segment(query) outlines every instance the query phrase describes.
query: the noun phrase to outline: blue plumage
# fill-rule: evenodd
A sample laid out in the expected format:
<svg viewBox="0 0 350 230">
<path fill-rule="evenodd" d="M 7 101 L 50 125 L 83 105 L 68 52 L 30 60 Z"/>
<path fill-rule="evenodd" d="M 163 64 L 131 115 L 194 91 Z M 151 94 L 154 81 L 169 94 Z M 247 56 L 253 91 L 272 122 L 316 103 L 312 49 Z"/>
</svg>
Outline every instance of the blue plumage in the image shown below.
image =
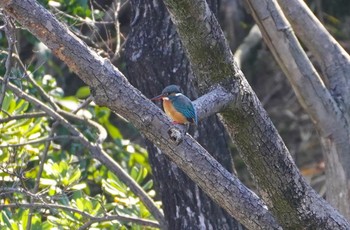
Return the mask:
<svg viewBox="0 0 350 230">
<path fill-rule="evenodd" d="M 168 116 L 175 122 L 180 124 L 184 124 L 189 122 L 197 125 L 198 121 L 197 114 L 192 102 L 189 98 L 182 94 L 179 86 L 175 85 L 169 85 L 163 90 L 161 95 L 153 98 L 150 100 L 163 100 L 163 107 Z"/>
<path fill-rule="evenodd" d="M 180 112 L 186 117 L 189 122 L 194 123 L 197 125 L 198 121 L 196 111 L 190 99 L 188 98 L 184 95 L 180 93 L 178 93 L 173 96 L 172 95 L 168 96 L 172 103 L 175 109 Z"/>
</svg>

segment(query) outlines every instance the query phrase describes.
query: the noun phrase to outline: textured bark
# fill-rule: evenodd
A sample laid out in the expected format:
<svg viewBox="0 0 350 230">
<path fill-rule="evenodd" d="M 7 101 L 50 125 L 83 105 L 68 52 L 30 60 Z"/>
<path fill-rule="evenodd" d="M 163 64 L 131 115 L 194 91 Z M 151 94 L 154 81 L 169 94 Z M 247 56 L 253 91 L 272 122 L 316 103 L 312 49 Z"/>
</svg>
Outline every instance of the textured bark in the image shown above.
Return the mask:
<svg viewBox="0 0 350 230">
<path fill-rule="evenodd" d="M 131 0 L 133 11 L 131 29 L 125 47 L 125 53 L 127 76 L 131 83 L 147 96 L 152 97 L 159 94 L 166 85 L 173 84 L 180 85 L 186 95 L 193 99 L 199 96 L 195 88 L 196 82 L 190 70 L 188 61 L 183 50 L 175 28 L 166 9 L 161 1 Z M 154 146 L 153 142 L 147 142 L 149 155 L 157 187 L 157 192 L 161 195 L 165 217 L 168 223 L 168 229 L 238 229 L 242 228 L 237 222 L 215 203 L 192 181 L 182 171 Z M 195 136 L 201 145 L 205 148 L 228 170 L 232 172 L 232 161 L 230 152 L 228 148 L 228 140 L 223 125 L 215 115 L 201 121 L 195 131 Z M 211 2 L 215 5 L 215 1 Z"/>
<path fill-rule="evenodd" d="M 349 228 L 347 221 L 311 188 L 300 174 L 284 144 L 253 91 L 248 84 L 242 73 L 234 63 L 232 54 L 229 49 L 226 41 L 215 17 L 210 11 L 204 0 L 164 0 L 171 14 L 173 22 L 176 26 L 191 63 L 194 73 L 199 80 L 199 84 L 205 90 L 214 85 L 220 83 L 233 93 L 239 95 L 234 103 L 222 113 L 230 134 L 234 139 L 243 157 L 259 188 L 260 194 L 271 210 L 275 214 L 281 225 L 287 229 L 345 229 Z"/>
<path fill-rule="evenodd" d="M 331 128 L 321 134 L 321 142 L 323 146 L 326 163 L 326 185 L 327 189 L 326 198 L 337 209 L 350 220 L 350 170 L 349 137 L 350 91 L 350 80 L 349 76 L 350 70 L 350 56 L 330 34 L 310 10 L 304 1 L 298 0 L 279 0 L 280 5 L 293 27 L 299 37 L 316 58 L 321 67 L 323 75 L 327 80 L 328 86 L 343 115 L 348 120 L 346 124 L 339 123 L 336 125 L 330 124 Z M 317 123 L 316 126 L 319 130 L 324 129 L 325 123 Z"/>
<path fill-rule="evenodd" d="M 350 111 L 350 80 L 349 76 L 350 68 L 350 56 L 331 35 L 311 11 L 304 1 L 300 0 L 278 0 L 278 1 L 286 16 L 290 22 L 297 35 L 316 58 L 321 68 L 325 78 L 327 78 L 330 89 L 338 102 L 349 115 Z"/>
<path fill-rule="evenodd" d="M 284 16 L 276 1 L 247 0 L 249 7 L 262 32 L 265 41 L 274 55 L 277 61 L 286 75 L 294 90 L 300 103 L 308 113 L 320 134 L 326 161 L 327 189 L 327 199 L 346 216 L 350 219 L 350 210 L 349 206 L 350 198 L 350 163 L 349 146 L 350 142 L 349 123 L 349 117 L 346 109 L 340 109 L 343 108 L 343 102 L 336 104 L 337 99 L 332 96 L 321 79 L 302 48 L 293 32 L 289 23 Z M 334 49 L 322 48 L 323 44 L 320 40 L 316 43 L 321 47 L 317 50 L 326 50 L 332 53 L 327 55 L 326 59 L 332 56 L 335 61 L 334 65 L 339 67 L 337 71 L 339 77 L 335 80 L 334 77 L 329 78 L 330 82 L 334 81 L 332 85 L 342 82 L 342 87 L 338 89 L 340 94 L 345 88 L 346 93 L 343 98 L 346 99 L 349 92 L 344 79 L 344 74 L 350 66 L 350 62 L 345 67 L 346 58 L 343 51 L 337 46 L 335 40 L 331 46 L 329 39 L 328 40 L 323 36 L 326 47 L 334 47 Z M 333 74 L 337 74 L 332 67 L 330 70 Z M 308 31 L 309 35 L 316 29 Z M 311 35 L 303 36 L 312 39 Z M 313 44 L 313 49 L 317 49 Z"/>
<path fill-rule="evenodd" d="M 265 207 L 263 202 L 252 192 L 248 189 L 234 176 L 225 169 L 200 145 L 190 136 L 182 133 L 178 126 L 173 125 L 161 110 L 130 84 L 121 72 L 111 64 L 108 59 L 103 59 L 90 49 L 71 32 L 54 18 L 54 16 L 33 0 L 9 0 L 0 2 L 3 11 L 18 21 L 22 26 L 26 28 L 51 49 L 53 53 L 66 63 L 86 84 L 90 86 L 96 103 L 102 106 L 107 106 L 114 112 L 126 117 L 147 138 L 158 146 L 160 150 L 171 159 L 217 203 L 222 207 L 233 217 L 250 229 L 279 229 L 279 226 L 272 215 Z M 223 90 L 227 98 L 236 96 Z M 208 108 L 199 108 L 200 111 Z"/>
</svg>

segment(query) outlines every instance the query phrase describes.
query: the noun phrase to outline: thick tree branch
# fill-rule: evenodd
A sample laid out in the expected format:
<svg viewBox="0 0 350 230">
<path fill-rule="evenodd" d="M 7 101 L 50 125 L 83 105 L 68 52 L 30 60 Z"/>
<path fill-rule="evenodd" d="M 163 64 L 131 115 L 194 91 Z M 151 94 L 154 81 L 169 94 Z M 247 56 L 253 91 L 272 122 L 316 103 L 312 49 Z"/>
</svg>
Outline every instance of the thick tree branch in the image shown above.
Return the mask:
<svg viewBox="0 0 350 230">
<path fill-rule="evenodd" d="M 220 83 L 236 96 L 233 103 L 222 113 L 229 131 L 254 177 L 259 187 L 262 196 L 283 227 L 291 229 L 309 228 L 336 229 L 346 229 L 350 227 L 348 222 L 316 193 L 306 182 L 300 174 L 284 144 L 260 103 L 258 99 L 246 81 L 242 73 L 234 63 L 233 58 L 223 34 L 215 17 L 204 0 L 164 0 L 175 24 L 192 65 L 193 70 L 202 88 L 207 89 L 214 84 Z"/>
<path fill-rule="evenodd" d="M 278 1 L 286 16 L 292 25 L 298 36 L 316 58 L 322 69 L 323 74 L 327 77 L 330 88 L 337 101 L 344 109 L 346 113 L 350 113 L 350 79 L 348 73 L 350 73 L 350 56 L 331 35 L 311 11 L 304 1 L 300 0 L 278 0 Z"/>
<path fill-rule="evenodd" d="M 196 109 L 199 120 L 208 117 L 217 113 L 220 111 L 224 110 L 234 99 L 234 95 L 230 94 L 222 87 L 219 86 L 214 89 L 206 94 L 200 97 L 193 102 Z"/>
<path fill-rule="evenodd" d="M 123 75 L 107 60 L 100 57 L 78 39 L 65 27 L 55 19 L 49 12 L 32 0 L 8 0 L 0 2 L 0 6 L 21 24 L 28 29 L 43 42 L 76 73 L 90 86 L 98 104 L 107 106 L 113 111 L 129 119 L 147 138 L 155 143 L 169 157 L 213 199 L 235 218 L 251 229 L 280 228 L 271 215 L 265 208 L 264 205 L 256 195 L 250 191 L 208 154 L 194 139 L 187 135 L 181 136 L 174 142 L 169 135 L 179 130 L 168 119 L 160 109 L 146 98 L 136 89 L 131 86 Z M 110 162 L 103 159 L 102 163 Z M 92 152 L 96 158 L 97 153 Z M 106 167 L 112 167 L 108 163 Z"/>
<path fill-rule="evenodd" d="M 331 135 L 334 126 L 338 123 L 343 127 L 345 122 L 339 109 L 333 98 L 328 91 L 297 40 L 288 22 L 275 1 L 266 0 L 262 1 L 254 0 L 246 0 L 263 34 L 263 37 L 291 84 L 300 102 L 316 124 L 320 123 L 324 125 L 318 127 L 324 136 Z"/>
<path fill-rule="evenodd" d="M 348 166 L 350 162 L 348 147 L 350 141 L 349 124 L 349 118 L 345 115 L 346 111 L 341 111 L 342 104 L 337 104 L 333 97 L 327 89 L 306 55 L 293 32 L 289 23 L 284 16 L 276 1 L 266 0 L 247 0 L 249 7 L 263 34 L 264 39 L 290 82 L 300 102 L 308 113 L 313 121 L 320 134 L 327 162 L 327 183 L 329 188 L 327 197 L 335 207 L 339 209 L 343 215 L 350 217 L 350 209 L 347 203 L 350 199 L 350 180 L 350 169 Z M 338 55 L 343 55 L 335 43 L 332 47 L 333 53 L 338 51 Z M 345 83 L 341 83 L 347 92 L 345 96 L 349 94 L 348 89 Z M 347 59 L 338 57 L 337 61 L 341 60 L 344 61 Z M 318 48 L 318 50 L 323 50 L 332 51 L 325 48 Z M 342 81 L 340 75 L 337 80 Z M 338 72 L 344 73 L 344 69 Z M 309 30 L 307 34 L 313 33 Z M 308 35 L 310 40 L 312 36 Z M 320 47 L 324 46 L 319 43 Z M 340 65 L 338 69 L 342 68 Z"/>
</svg>

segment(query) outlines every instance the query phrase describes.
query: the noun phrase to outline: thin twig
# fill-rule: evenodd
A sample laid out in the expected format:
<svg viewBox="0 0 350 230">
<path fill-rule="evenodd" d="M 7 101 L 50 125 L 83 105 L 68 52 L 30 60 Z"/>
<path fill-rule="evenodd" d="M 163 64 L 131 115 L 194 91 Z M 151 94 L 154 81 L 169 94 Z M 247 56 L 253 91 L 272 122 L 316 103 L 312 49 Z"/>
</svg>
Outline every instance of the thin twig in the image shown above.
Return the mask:
<svg viewBox="0 0 350 230">
<path fill-rule="evenodd" d="M 18 53 L 17 52 L 15 56 L 18 63 L 21 68 L 24 75 L 28 80 L 38 91 L 41 96 L 56 110 L 60 109 L 59 108 L 59 107 L 54 101 L 45 91 L 34 79 L 30 74 L 27 74 L 27 70 L 25 66 L 20 58 Z M 45 63 L 42 63 L 38 66 L 41 66 Z"/>
<path fill-rule="evenodd" d="M 4 187 L 0 188 L 0 197 L 3 196 L 5 196 L 7 194 L 19 193 L 27 195 L 27 196 L 35 198 L 37 200 L 43 201 L 43 200 L 40 194 L 36 194 L 32 193 L 29 191 L 25 189 L 21 188 L 13 188 Z"/>
<path fill-rule="evenodd" d="M 62 11 L 55 7 L 51 7 L 52 10 L 55 11 L 55 15 L 59 14 L 67 18 L 80 22 L 81 24 L 76 23 L 77 26 L 82 26 L 80 25 L 85 24 L 95 26 L 97 24 L 109 25 L 113 25 L 115 23 L 112 21 L 98 21 L 85 19 L 77 16 L 73 16 Z"/>
<path fill-rule="evenodd" d="M 93 101 L 93 97 L 91 94 L 83 103 L 78 106 L 78 108 L 75 108 L 77 109 L 71 111 L 71 113 L 75 114 L 80 110 L 84 108 L 88 105 Z"/>
<path fill-rule="evenodd" d="M 99 136 L 96 141 L 96 143 L 101 144 L 107 138 L 108 134 L 106 130 L 103 126 L 92 120 L 86 119 L 83 118 L 72 113 L 67 112 L 62 110 L 59 110 L 58 113 L 65 117 L 65 118 L 81 122 L 83 122 L 95 128 L 99 131 Z M 74 110 L 73 112 L 75 112 Z"/>
<path fill-rule="evenodd" d="M 116 220 L 129 223 L 133 223 L 138 224 L 143 226 L 147 226 L 159 228 L 160 227 L 158 223 L 154 221 L 145 219 L 127 216 L 118 214 L 119 215 L 111 215 L 100 217 L 96 217 L 88 213 L 72 207 L 58 204 L 38 203 L 34 203 L 30 204 L 26 203 L 12 203 L 10 204 L 0 204 L 0 209 L 2 210 L 5 208 L 31 208 L 52 209 L 60 209 L 80 214 L 81 215 L 86 218 L 90 219 L 91 223 L 103 222 L 108 221 Z"/>
<path fill-rule="evenodd" d="M 34 113 L 28 113 L 16 115 L 10 116 L 6 118 L 0 118 L 0 124 L 3 123 L 13 120 L 27 119 L 43 117 L 47 116 L 48 115 L 44 112 L 38 112 Z"/>
<path fill-rule="evenodd" d="M 154 202 L 142 188 L 141 186 L 137 184 L 131 176 L 125 172 L 121 166 L 116 162 L 102 149 L 100 144 L 96 143 L 89 142 L 85 136 L 76 128 L 65 119 L 64 117 L 42 102 L 34 97 L 24 92 L 16 86 L 9 82 L 8 87 L 11 91 L 19 97 L 24 99 L 31 103 L 48 114 L 55 119 L 71 132 L 75 138 L 77 138 L 82 145 L 89 150 L 93 157 L 97 159 L 120 178 L 131 190 L 135 195 L 139 197 L 155 218 L 159 221 L 162 226 L 165 226 L 165 222 L 163 213 L 158 209 Z M 0 83 L 4 79 L 0 77 Z"/>
<path fill-rule="evenodd" d="M 28 141 L 24 143 L 8 144 L 0 145 L 0 150 L 1 148 L 18 147 L 27 145 L 31 145 L 45 142 L 49 142 L 53 140 L 61 139 L 78 140 L 79 140 L 76 136 L 66 135 L 61 135 L 63 136 L 59 136 L 45 137 L 40 138 L 30 141 Z"/>
<path fill-rule="evenodd" d="M 35 194 L 38 192 L 41 178 L 44 169 L 44 165 L 46 161 L 48 153 L 51 143 L 51 141 L 47 141 L 45 145 L 45 147 L 41 157 L 41 160 L 38 173 L 37 174 L 34 187 L 32 191 L 33 194 Z M 26 229 L 29 230 L 31 229 L 32 223 L 32 219 L 34 208 L 29 208 L 29 213 L 27 221 L 27 225 Z M 49 136 L 49 138 L 53 138 L 56 125 L 51 130 Z M 36 200 L 35 198 L 31 197 L 30 202 L 30 204 L 33 204 Z"/>
<path fill-rule="evenodd" d="M 8 44 L 8 53 L 5 66 L 6 67 L 6 71 L 4 77 L 3 83 L 1 88 L 0 97 L 0 108 L 2 108 L 2 104 L 5 97 L 6 89 L 8 81 L 10 77 L 11 72 L 12 68 L 12 54 L 14 50 L 16 40 L 15 33 L 15 26 L 12 21 L 7 15 L 3 15 L 4 20 L 5 24 L 3 28 L 4 28 Z"/>
<path fill-rule="evenodd" d="M 112 59 L 113 60 L 114 60 L 119 56 L 120 46 L 121 39 L 120 38 L 120 24 L 118 20 L 118 15 L 120 8 L 120 0 L 115 0 L 113 4 L 114 10 L 114 24 L 116 32 L 116 45 L 114 55 Z"/>
</svg>

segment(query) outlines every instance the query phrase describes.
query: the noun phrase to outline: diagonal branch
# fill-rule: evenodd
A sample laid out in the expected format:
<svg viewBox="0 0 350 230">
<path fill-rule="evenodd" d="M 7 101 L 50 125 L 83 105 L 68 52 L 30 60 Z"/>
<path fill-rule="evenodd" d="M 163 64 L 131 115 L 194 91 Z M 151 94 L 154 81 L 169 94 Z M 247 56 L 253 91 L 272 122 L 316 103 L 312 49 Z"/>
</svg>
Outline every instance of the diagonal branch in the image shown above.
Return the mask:
<svg viewBox="0 0 350 230">
<path fill-rule="evenodd" d="M 310 228 L 317 229 L 344 229 L 349 228 L 349 223 L 314 191 L 306 182 L 295 165 L 286 147 L 255 94 L 250 87 L 243 74 L 234 62 L 233 57 L 218 23 L 215 17 L 204 0 L 163 0 L 171 14 L 172 20 L 176 26 L 184 47 L 192 65 L 193 70 L 199 81 L 199 85 L 206 90 L 216 84 L 220 84 L 233 94 L 237 95 L 232 103 L 222 112 L 224 120 L 230 134 L 233 138 L 244 160 L 257 183 L 262 197 L 283 227 L 290 229 Z M 266 11 L 263 18 L 265 19 L 269 16 Z"/>
<path fill-rule="evenodd" d="M 311 11 L 304 1 L 300 0 L 278 0 L 278 1 L 286 16 L 289 20 L 298 36 L 316 58 L 321 67 L 323 73 L 327 79 L 332 93 L 339 104 L 344 107 L 344 109 L 348 114 L 350 111 L 350 79 L 348 74 L 350 71 L 350 56 L 331 35 Z"/>
<path fill-rule="evenodd" d="M 83 146 L 89 150 L 93 157 L 100 161 L 103 164 L 107 166 L 109 170 L 116 174 L 131 190 L 133 192 L 138 196 L 149 210 L 160 223 L 162 225 L 164 225 L 163 215 L 154 203 L 153 201 L 147 194 L 113 159 L 101 148 L 100 144 L 91 143 L 84 137 L 82 133 L 71 124 L 63 117 L 61 115 L 39 100 L 24 92 L 13 84 L 9 83 L 6 87 L 19 97 L 24 99 L 31 103 L 38 108 L 45 112 L 53 118 L 58 122 L 62 124 L 75 137 Z M 4 82 L 2 78 L 0 78 L 0 82 Z"/>
<path fill-rule="evenodd" d="M 263 37 L 291 84 L 301 104 L 309 114 L 315 124 L 325 124 L 319 128 L 323 136 L 330 135 L 333 126 L 339 123 L 344 126 L 345 121 L 337 105 L 305 53 L 291 29 L 290 25 L 283 15 L 276 1 L 264 0 L 266 1 L 250 0 L 246 0 L 263 34 Z"/>
<path fill-rule="evenodd" d="M 283 70 L 292 86 L 300 102 L 308 113 L 319 131 L 328 167 L 326 171 L 327 175 L 328 193 L 327 199 L 345 216 L 350 217 L 350 210 L 347 204 L 350 199 L 349 187 L 350 183 L 348 178 L 350 174 L 350 170 L 348 166 L 350 162 L 348 155 L 349 135 L 349 119 L 344 110 L 342 112 L 342 103 L 337 103 L 324 84 L 302 48 L 293 32 L 289 23 L 284 16 L 276 1 L 267 0 L 263 1 L 259 0 L 247 0 L 249 7 L 263 34 L 265 41 L 274 55 L 277 61 Z M 339 76 L 338 80 L 343 86 L 339 88 L 340 92 L 345 89 L 346 94 L 342 95 L 346 98 L 349 93 L 343 78 Z M 340 52 L 335 43 L 333 52 L 337 51 L 340 56 L 344 55 Z M 340 71 L 343 75 L 346 70 L 339 65 Z M 345 62 L 346 58 L 333 58 L 341 60 Z M 319 50 L 325 50 L 331 51 L 326 48 L 319 48 Z M 320 47 L 325 46 L 318 41 Z M 308 34 L 313 33 L 308 30 Z M 307 38 L 311 39 L 312 35 Z"/>
<path fill-rule="evenodd" d="M 188 135 L 179 136 L 175 142 L 169 135 L 175 133 L 179 130 L 172 124 L 159 108 L 142 95 L 138 90 L 131 86 L 124 76 L 107 60 L 100 57 L 90 49 L 52 16 L 49 12 L 32 0 L 7 0 L 0 2 L 0 6 L 21 24 L 28 29 L 44 43 L 79 76 L 84 82 L 90 86 L 97 104 L 107 106 L 113 111 L 129 119 L 147 138 L 153 142 L 170 158 L 214 200 L 224 208 L 227 212 L 245 225 L 252 229 L 260 229 L 267 228 L 278 229 L 279 226 L 259 198 L 242 184 L 237 178 L 232 175 L 207 153 L 207 151 Z M 108 168 L 112 167 L 111 162 L 106 160 L 108 156 L 103 155 L 104 159 L 99 158 Z M 91 150 L 94 157 L 99 155 L 96 148 Z M 236 94 L 232 94 L 231 99 Z"/>
</svg>

